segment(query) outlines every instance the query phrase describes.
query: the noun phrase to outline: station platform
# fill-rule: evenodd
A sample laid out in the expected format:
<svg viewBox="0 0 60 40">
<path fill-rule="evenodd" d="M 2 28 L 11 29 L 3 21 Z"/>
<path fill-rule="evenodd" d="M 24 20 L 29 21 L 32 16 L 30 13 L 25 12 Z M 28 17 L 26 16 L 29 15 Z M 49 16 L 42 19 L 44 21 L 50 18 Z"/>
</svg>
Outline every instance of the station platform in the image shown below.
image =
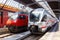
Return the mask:
<svg viewBox="0 0 60 40">
<path fill-rule="evenodd" d="M 38 40 L 60 40 L 60 21 L 58 24 L 59 26 L 56 25 L 52 31 L 48 32 L 41 38 Z M 57 28 L 57 32 L 56 30 Z"/>
<path fill-rule="evenodd" d="M 9 32 L 8 28 L 0 28 L 0 36 L 2 34 L 9 33 Z"/>
</svg>

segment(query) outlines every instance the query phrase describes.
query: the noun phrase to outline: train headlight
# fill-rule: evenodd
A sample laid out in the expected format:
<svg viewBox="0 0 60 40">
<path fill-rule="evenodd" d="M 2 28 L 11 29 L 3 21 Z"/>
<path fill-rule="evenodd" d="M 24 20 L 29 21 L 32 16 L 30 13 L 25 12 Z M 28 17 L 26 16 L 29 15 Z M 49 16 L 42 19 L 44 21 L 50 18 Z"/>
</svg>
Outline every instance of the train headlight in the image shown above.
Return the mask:
<svg viewBox="0 0 60 40">
<path fill-rule="evenodd" d="M 13 21 L 16 22 L 16 20 Z"/>
<path fill-rule="evenodd" d="M 38 23 L 39 26 L 43 25 L 41 24 L 43 23 Z"/>
<path fill-rule="evenodd" d="M 30 23 L 27 24 L 30 25 Z"/>
<path fill-rule="evenodd" d="M 39 28 L 42 28 L 40 27 L 44 24 L 41 23 L 38 23 Z"/>
<path fill-rule="evenodd" d="M 45 28 L 46 27 L 46 23 L 44 22 L 38 24 L 39 28 Z"/>
</svg>

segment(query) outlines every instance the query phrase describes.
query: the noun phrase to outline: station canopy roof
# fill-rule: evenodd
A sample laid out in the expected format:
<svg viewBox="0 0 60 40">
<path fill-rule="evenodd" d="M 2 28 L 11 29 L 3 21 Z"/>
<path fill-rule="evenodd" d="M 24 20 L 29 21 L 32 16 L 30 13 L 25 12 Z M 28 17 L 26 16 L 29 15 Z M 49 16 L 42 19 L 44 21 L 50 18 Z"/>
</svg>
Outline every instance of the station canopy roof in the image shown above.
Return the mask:
<svg viewBox="0 0 60 40">
<path fill-rule="evenodd" d="M 57 11 L 53 9 L 59 9 L 58 4 L 59 2 L 60 4 L 60 1 L 58 0 L 46 0 L 51 8 L 52 8 L 52 9 L 54 12 Z M 14 0 L 25 5 L 27 5 L 35 2 L 35 0 Z M 41 6 L 37 3 L 32 5 L 31 5 L 28 7 L 35 8 L 40 8 Z"/>
<path fill-rule="evenodd" d="M 41 8 L 41 6 L 37 3 L 33 3 L 36 1 L 32 0 L 14 0 L 16 1 L 23 4 L 27 6 L 28 4 L 29 6 L 30 7 L 34 9 L 37 8 Z"/>
</svg>

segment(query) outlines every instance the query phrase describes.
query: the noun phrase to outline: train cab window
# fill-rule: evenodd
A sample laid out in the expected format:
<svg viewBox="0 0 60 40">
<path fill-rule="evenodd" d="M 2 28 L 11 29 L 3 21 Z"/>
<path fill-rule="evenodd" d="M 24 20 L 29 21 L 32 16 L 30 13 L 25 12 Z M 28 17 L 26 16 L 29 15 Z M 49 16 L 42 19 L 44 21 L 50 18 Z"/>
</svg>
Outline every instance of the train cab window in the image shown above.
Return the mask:
<svg viewBox="0 0 60 40">
<path fill-rule="evenodd" d="M 19 16 L 18 19 L 26 19 L 26 16 Z"/>
<path fill-rule="evenodd" d="M 42 19 L 42 22 L 46 22 L 47 20 L 47 15 L 44 15 Z"/>
</svg>

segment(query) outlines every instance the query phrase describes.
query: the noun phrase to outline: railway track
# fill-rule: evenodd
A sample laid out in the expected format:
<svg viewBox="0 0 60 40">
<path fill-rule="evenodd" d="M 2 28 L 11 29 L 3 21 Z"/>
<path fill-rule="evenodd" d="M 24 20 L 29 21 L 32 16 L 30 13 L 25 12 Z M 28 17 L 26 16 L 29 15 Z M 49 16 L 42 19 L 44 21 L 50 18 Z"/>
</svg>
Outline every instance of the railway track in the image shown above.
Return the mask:
<svg viewBox="0 0 60 40">
<path fill-rule="evenodd" d="M 0 40 L 2 39 L 5 40 L 10 40 L 8 39 L 14 40 L 12 39 L 16 40 L 14 39 L 21 40 L 37 40 L 43 36 L 44 35 L 35 35 L 31 34 L 28 30 L 27 32 L 19 33 L 18 34 L 8 33 L 0 35 Z"/>
<path fill-rule="evenodd" d="M 25 37 L 30 35 L 31 33 L 29 31 L 25 31 L 27 32 L 24 32 L 16 34 L 9 33 L 0 35 L 0 40 L 18 40 Z"/>
<path fill-rule="evenodd" d="M 43 36 L 41 35 L 31 35 L 26 38 L 20 40 L 37 40 Z"/>
<path fill-rule="evenodd" d="M 45 34 L 41 35 L 34 35 L 28 32 L 22 32 L 24 33 L 15 34 L 9 33 L 0 35 L 0 40 L 38 40 Z"/>
<path fill-rule="evenodd" d="M 0 35 L 10 33 L 8 29 L 9 28 L 0 28 Z"/>
<path fill-rule="evenodd" d="M 0 39 L 1 38 L 7 37 L 13 35 L 13 33 L 8 33 L 0 35 Z"/>
<path fill-rule="evenodd" d="M 28 30 L 27 32 L 25 32 L 17 34 L 8 33 L 0 35 L 0 40 L 38 40 L 45 34 L 41 35 L 35 35 L 31 34 Z"/>
<path fill-rule="evenodd" d="M 47 31 L 45 33 L 40 35 L 39 34 L 33 35 L 35 34 L 30 34 L 30 35 L 25 37 L 21 39 L 18 40 L 39 40 Z"/>
<path fill-rule="evenodd" d="M 50 28 L 48 28 L 46 32 L 42 35 L 32 35 L 32 34 L 29 36 L 23 39 L 20 40 L 38 40 L 48 32 L 50 32 L 55 28 L 56 24 L 55 23 L 54 27 Z"/>
<path fill-rule="evenodd" d="M 6 34 L 0 35 L 0 40 L 2 37 L 2 40 L 38 40 L 43 36 L 46 34 L 40 35 L 34 35 L 32 34 L 28 31 L 25 32 L 17 34 L 8 33 Z M 54 27 L 50 28 L 52 29 L 47 30 L 48 32 L 53 30 Z"/>
</svg>

